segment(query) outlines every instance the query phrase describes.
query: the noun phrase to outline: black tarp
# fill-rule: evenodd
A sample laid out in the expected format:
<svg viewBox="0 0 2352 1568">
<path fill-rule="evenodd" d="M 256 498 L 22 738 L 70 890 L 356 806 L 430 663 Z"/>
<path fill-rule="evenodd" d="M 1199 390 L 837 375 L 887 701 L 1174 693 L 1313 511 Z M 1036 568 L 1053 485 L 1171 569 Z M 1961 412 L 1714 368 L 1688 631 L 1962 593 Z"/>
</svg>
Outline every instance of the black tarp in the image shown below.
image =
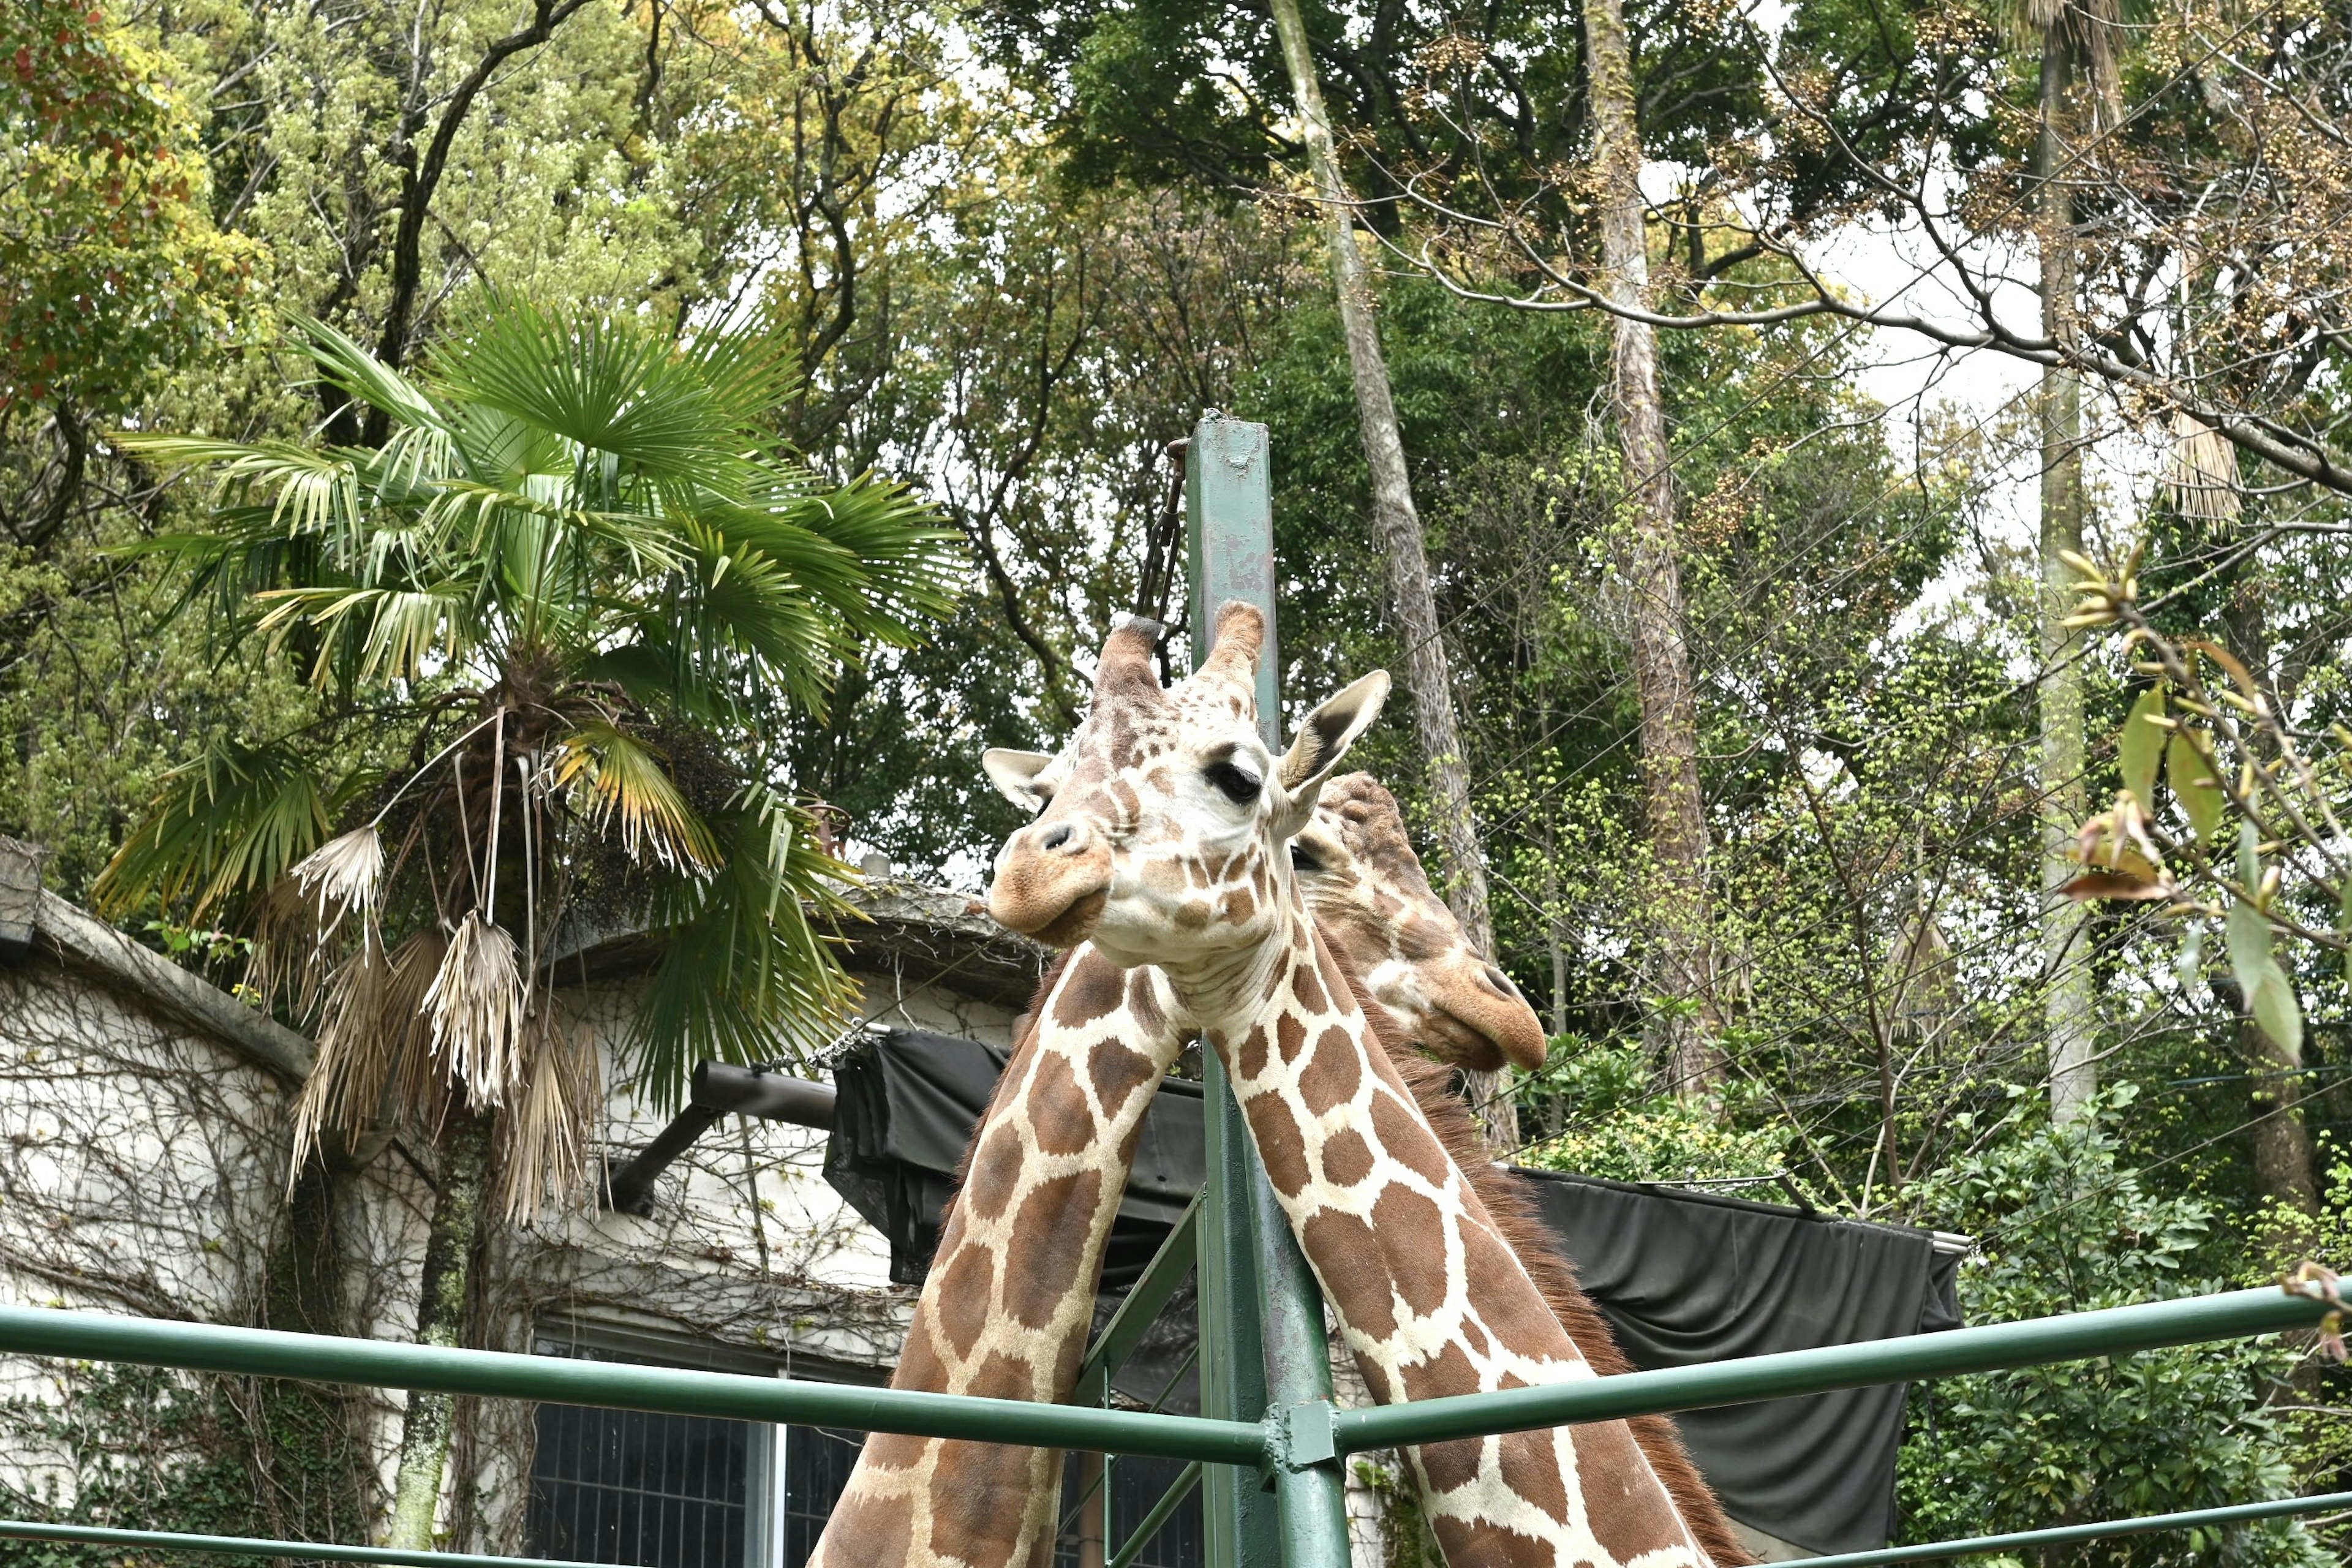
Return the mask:
<svg viewBox="0 0 2352 1568">
<path fill-rule="evenodd" d="M 1929 1232 L 1830 1219 L 1779 1205 L 1524 1170 L 1541 1212 L 1635 1365 L 1653 1369 L 1957 1327 L 1953 1257 L 1938 1251 Z M 1004 1063 L 1004 1053 L 956 1037 L 893 1027 L 836 1067 L 837 1116 L 825 1166 L 827 1180 L 890 1241 L 893 1279 L 919 1284 L 928 1268 L 956 1169 Z M 1905 1389 L 1895 1385 L 1685 1413 L 1676 1418 L 1693 1455 L 1734 1518 L 1775 1537 L 1822 1553 L 1883 1547 L 1889 1536 Z M 1202 1181 L 1201 1086 L 1171 1079 L 1148 1114 L 1130 1184 L 1114 1226 L 1096 1320 L 1100 1327 Z M 1116 1382 L 1123 1393 L 1151 1402 L 1185 1363 L 1192 1331 L 1189 1288 Z M 1166 1393 L 1163 1409 L 1197 1410 L 1196 1369 Z"/>
<path fill-rule="evenodd" d="M 1544 1172 L 1524 1172 L 1543 1215 L 1632 1362 L 1648 1370 L 1958 1328 L 1956 1252 L 1938 1250 L 1931 1232 L 1825 1218 L 1795 1208 Z M 1899 1384 L 1685 1413 L 1676 1419 L 1692 1455 L 1734 1517 L 1781 1539 L 1822 1553 L 1871 1550 L 1886 1544 L 1892 1528 L 1895 1456 L 1902 1432 L 1906 1387 Z"/>
</svg>

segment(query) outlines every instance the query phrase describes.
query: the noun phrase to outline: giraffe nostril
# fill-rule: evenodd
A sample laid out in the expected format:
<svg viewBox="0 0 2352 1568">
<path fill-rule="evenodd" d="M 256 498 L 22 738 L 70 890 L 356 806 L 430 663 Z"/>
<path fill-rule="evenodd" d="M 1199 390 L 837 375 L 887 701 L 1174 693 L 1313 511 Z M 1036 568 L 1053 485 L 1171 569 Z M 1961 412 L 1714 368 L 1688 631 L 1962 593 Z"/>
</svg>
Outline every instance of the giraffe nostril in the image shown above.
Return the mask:
<svg viewBox="0 0 2352 1568">
<path fill-rule="evenodd" d="M 1485 977 L 1489 984 L 1503 994 L 1517 999 L 1520 994 L 1512 981 L 1498 967 L 1489 964 L 1485 967 Z"/>
<path fill-rule="evenodd" d="M 1075 825 L 1066 822 L 1054 825 L 1045 829 L 1039 838 L 1040 848 L 1048 851 L 1060 849 L 1076 837 Z"/>
</svg>

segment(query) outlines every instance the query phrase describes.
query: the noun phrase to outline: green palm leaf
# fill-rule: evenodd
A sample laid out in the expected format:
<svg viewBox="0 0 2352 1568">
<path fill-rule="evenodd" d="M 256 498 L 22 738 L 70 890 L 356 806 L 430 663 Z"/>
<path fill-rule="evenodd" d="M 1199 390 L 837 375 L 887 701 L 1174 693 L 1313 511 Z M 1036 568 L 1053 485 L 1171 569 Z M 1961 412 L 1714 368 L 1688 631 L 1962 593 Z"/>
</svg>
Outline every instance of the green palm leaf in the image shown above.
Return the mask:
<svg viewBox="0 0 2352 1568">
<path fill-rule="evenodd" d="M 849 868 L 823 852 L 806 818 L 772 791 L 755 785 L 738 793 L 719 825 L 726 858 L 716 876 L 673 885 L 656 908 L 655 925 L 666 951 L 635 1015 L 635 1079 L 663 1110 L 674 1109 L 694 1058 L 709 1055 L 742 1064 L 784 1057 L 801 1058 L 835 1037 L 854 1014 L 856 988 L 840 969 L 814 917 L 838 920 L 855 915 L 832 879 L 850 875 Z"/>
<path fill-rule="evenodd" d="M 294 745 L 284 741 L 253 748 L 225 741 L 167 775 L 146 812 L 100 874 L 94 889 L 100 910 L 119 919 L 153 899 L 169 907 L 192 902 L 194 915 L 200 918 L 225 900 L 265 889 L 328 837 L 331 793 Z"/>
</svg>

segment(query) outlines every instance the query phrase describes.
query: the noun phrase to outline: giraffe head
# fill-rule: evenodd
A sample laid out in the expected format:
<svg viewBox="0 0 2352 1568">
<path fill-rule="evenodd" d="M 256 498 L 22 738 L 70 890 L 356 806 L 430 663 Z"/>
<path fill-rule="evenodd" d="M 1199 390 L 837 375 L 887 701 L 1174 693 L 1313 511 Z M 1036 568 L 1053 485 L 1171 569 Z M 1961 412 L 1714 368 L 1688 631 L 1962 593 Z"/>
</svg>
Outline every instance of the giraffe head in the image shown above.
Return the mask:
<svg viewBox="0 0 2352 1568">
<path fill-rule="evenodd" d="M 1543 1065 L 1548 1040 L 1536 1014 L 1506 974 L 1476 952 L 1457 919 L 1433 889 L 1406 837 L 1402 815 L 1393 796 L 1366 773 L 1332 778 L 1322 790 L 1311 819 L 1290 844 L 1290 859 L 1307 902 L 1330 944 L 1346 955 L 1372 999 L 1398 1016 L 1409 1034 L 1447 1062 L 1487 1072 L 1509 1064 L 1532 1071 Z"/>
<path fill-rule="evenodd" d="M 1236 602 L 1221 607 L 1211 656 L 1193 675 L 1163 689 L 1150 662 L 1160 626 L 1130 618 L 1113 631 L 1102 652 L 1090 711 L 1068 747 L 1056 757 L 992 750 L 982 763 L 1000 790 L 1039 813 L 1000 850 L 989 898 L 990 912 L 1003 925 L 1061 947 L 1089 940 L 1115 963 L 1170 968 L 1257 947 L 1288 917 L 1294 885 L 1282 845 L 1307 823 L 1323 781 L 1379 711 L 1390 684 L 1384 672 L 1361 679 L 1310 713 L 1288 751 L 1277 759 L 1258 736 L 1255 675 L 1264 639 L 1264 619 L 1255 608 Z"/>
</svg>

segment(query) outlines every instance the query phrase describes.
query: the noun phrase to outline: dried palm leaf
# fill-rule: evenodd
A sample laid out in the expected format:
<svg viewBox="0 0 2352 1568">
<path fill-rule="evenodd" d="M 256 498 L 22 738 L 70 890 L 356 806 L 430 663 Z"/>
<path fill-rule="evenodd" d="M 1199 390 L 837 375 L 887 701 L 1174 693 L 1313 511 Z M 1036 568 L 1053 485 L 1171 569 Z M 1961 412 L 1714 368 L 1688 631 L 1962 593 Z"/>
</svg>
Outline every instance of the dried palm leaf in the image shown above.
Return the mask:
<svg viewBox="0 0 2352 1568">
<path fill-rule="evenodd" d="M 398 1020 L 387 1016 L 386 1000 L 393 983 L 393 965 L 382 947 L 379 934 L 371 928 L 363 931 L 359 948 L 335 970 L 317 1041 L 317 1059 L 296 1102 L 292 1177 L 303 1168 L 326 1131 L 353 1131 L 375 1117 L 396 1058 L 403 1028 Z"/>
<path fill-rule="evenodd" d="M 526 1031 L 529 1059 L 522 1091 L 502 1124 L 507 1145 L 500 1171 L 500 1200 L 509 1222 L 526 1225 L 535 1219 L 551 1199 L 583 1191 L 588 1174 L 588 1141 L 596 1111 L 604 1100 L 601 1067 L 591 1030 L 564 1019 L 552 1003 L 533 1011 Z"/>
<path fill-rule="evenodd" d="M 504 930 L 469 911 L 458 923 L 424 1001 L 430 1015 L 434 1052 L 447 1080 L 463 1088 L 475 1110 L 503 1106 L 520 1079 L 520 1047 L 527 997 L 515 942 Z"/>
<path fill-rule="evenodd" d="M 363 921 L 373 921 L 380 900 L 385 862 L 381 836 L 373 823 L 332 838 L 292 867 L 287 875 L 316 909 L 316 940 L 321 943 L 330 939 L 345 916 L 356 910 Z"/>
<path fill-rule="evenodd" d="M 392 973 L 384 999 L 384 1018 L 398 1028 L 396 1074 L 392 1089 L 394 1103 L 404 1111 L 423 1112 L 436 1105 L 446 1090 L 431 1048 L 431 1007 L 428 999 L 447 952 L 448 937 L 437 928 L 428 928 L 412 936 L 393 953 Z"/>
<path fill-rule="evenodd" d="M 2184 515 L 2219 528 L 2236 521 L 2242 508 L 2235 449 L 2219 432 L 2189 414 L 2176 412 L 2172 421 L 2173 444 L 2166 463 L 2166 479 L 2177 509 Z"/>
</svg>

